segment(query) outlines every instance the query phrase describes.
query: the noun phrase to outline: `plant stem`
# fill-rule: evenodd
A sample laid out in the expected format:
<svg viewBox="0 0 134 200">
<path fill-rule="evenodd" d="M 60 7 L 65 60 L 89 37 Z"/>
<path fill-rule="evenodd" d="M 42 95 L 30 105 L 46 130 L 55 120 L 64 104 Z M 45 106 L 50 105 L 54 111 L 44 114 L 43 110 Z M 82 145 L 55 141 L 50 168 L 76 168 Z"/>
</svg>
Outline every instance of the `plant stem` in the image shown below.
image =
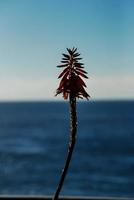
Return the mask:
<svg viewBox="0 0 134 200">
<path fill-rule="evenodd" d="M 59 194 L 61 190 L 67 173 L 71 159 L 75 144 L 77 131 L 77 123 L 76 106 L 76 96 L 75 98 L 73 94 L 70 94 L 70 139 L 68 148 L 68 152 L 67 157 L 64 168 L 63 168 L 61 177 L 57 189 L 53 198 L 53 200 L 58 200 Z"/>
</svg>

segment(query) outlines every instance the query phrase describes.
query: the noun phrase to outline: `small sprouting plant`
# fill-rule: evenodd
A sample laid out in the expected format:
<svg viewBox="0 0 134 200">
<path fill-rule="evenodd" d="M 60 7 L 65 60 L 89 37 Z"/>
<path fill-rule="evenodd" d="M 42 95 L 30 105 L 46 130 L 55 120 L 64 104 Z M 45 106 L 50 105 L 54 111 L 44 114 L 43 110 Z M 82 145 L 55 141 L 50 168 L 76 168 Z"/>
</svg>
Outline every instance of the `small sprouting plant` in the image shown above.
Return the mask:
<svg viewBox="0 0 134 200">
<path fill-rule="evenodd" d="M 64 99 L 68 99 L 69 97 L 70 109 L 70 138 L 68 150 L 68 153 L 64 168 L 63 167 L 62 173 L 57 189 L 53 198 L 53 200 L 57 200 L 59 196 L 59 194 L 63 185 L 65 177 L 67 173 L 68 169 L 71 159 L 76 140 L 77 128 L 77 123 L 76 104 L 76 98 L 85 98 L 88 100 L 90 96 L 88 94 L 85 90 L 86 85 L 82 78 L 88 78 L 87 76 L 87 72 L 82 68 L 84 68 L 83 63 L 79 62 L 82 58 L 78 57 L 81 55 L 77 52 L 77 48 L 72 47 L 74 48 L 71 49 L 67 48 L 67 54 L 63 54 L 62 53 L 63 57 L 61 61 L 62 64 L 57 66 L 57 67 L 62 68 L 64 68 L 63 72 L 57 77 L 62 79 L 59 84 L 59 86 L 56 92 L 56 96 L 59 94 L 63 94 Z"/>
</svg>

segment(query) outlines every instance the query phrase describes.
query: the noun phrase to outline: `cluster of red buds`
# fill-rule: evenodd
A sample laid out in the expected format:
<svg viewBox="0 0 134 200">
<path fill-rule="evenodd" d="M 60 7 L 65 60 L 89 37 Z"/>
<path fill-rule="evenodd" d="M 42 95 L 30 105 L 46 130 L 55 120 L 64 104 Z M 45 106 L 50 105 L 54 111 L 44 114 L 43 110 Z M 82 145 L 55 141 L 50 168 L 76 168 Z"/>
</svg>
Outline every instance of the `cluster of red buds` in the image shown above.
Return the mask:
<svg viewBox="0 0 134 200">
<path fill-rule="evenodd" d="M 89 78 L 87 77 L 87 73 L 84 69 L 83 71 L 83 66 L 84 64 L 79 62 L 82 58 L 78 57 L 81 55 L 77 52 L 77 48 L 72 47 L 74 48 L 71 49 L 67 48 L 67 50 L 68 54 L 63 54 L 62 53 L 63 57 L 61 62 L 62 64 L 56 67 L 63 68 L 65 68 L 62 73 L 58 76 L 58 78 L 62 78 L 60 82 L 59 86 L 56 92 L 56 96 L 57 95 L 61 93 L 63 94 L 64 99 L 68 99 L 69 94 L 70 94 L 74 97 L 80 98 L 84 99 L 83 98 L 89 99 L 90 96 L 88 94 L 85 90 L 84 87 L 86 87 L 86 85 L 82 78 Z"/>
</svg>

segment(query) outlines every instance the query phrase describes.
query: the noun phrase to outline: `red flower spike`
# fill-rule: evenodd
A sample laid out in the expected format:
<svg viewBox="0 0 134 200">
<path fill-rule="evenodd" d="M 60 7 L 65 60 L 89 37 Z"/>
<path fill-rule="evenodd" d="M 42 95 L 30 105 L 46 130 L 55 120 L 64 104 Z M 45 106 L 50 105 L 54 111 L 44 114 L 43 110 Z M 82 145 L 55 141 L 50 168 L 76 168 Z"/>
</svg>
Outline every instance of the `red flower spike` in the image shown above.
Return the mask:
<svg viewBox="0 0 134 200">
<path fill-rule="evenodd" d="M 56 92 L 56 96 L 61 93 L 63 94 L 64 99 L 68 99 L 70 93 L 73 94 L 74 97 L 80 98 L 84 99 L 83 98 L 89 99 L 90 96 L 88 94 L 85 90 L 84 87 L 86 87 L 86 85 L 82 78 L 80 77 L 89 78 L 84 74 L 88 74 L 87 73 L 84 69 L 83 71 L 83 65 L 85 64 L 78 62 L 83 58 L 79 58 L 80 54 L 77 52 L 77 48 L 72 47 L 74 48 L 71 49 L 67 48 L 67 50 L 68 54 L 62 54 L 63 56 L 61 63 L 65 63 L 57 66 L 58 67 L 65 67 L 65 68 L 62 73 L 57 77 L 59 78 L 63 77 L 62 78 L 60 82 L 59 86 Z"/>
</svg>

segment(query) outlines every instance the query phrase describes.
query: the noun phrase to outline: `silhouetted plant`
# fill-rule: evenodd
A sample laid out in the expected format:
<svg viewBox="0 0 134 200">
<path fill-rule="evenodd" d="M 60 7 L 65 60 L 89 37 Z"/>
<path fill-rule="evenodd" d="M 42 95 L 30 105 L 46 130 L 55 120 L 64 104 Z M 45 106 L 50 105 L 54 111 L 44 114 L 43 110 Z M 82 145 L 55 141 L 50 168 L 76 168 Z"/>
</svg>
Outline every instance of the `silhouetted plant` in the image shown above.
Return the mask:
<svg viewBox="0 0 134 200">
<path fill-rule="evenodd" d="M 62 64 L 56 67 L 63 68 L 65 68 L 62 72 L 58 77 L 58 78 L 62 78 L 60 82 L 59 86 L 56 92 L 56 96 L 61 93 L 63 94 L 64 99 L 68 99 L 69 97 L 70 109 L 70 138 L 68 150 L 68 153 L 64 168 L 63 168 L 61 177 L 57 189 L 53 198 L 53 200 L 57 200 L 62 187 L 64 182 L 65 177 L 67 173 L 69 165 L 72 155 L 76 140 L 77 128 L 77 123 L 76 104 L 76 98 L 85 98 L 88 100 L 90 96 L 88 94 L 85 90 L 86 85 L 81 77 L 85 78 L 89 78 L 87 76 L 87 72 L 83 70 L 83 66 L 84 64 L 79 62 L 82 58 L 78 57 L 81 55 L 77 52 L 77 48 L 72 47 L 74 48 L 71 49 L 67 48 L 67 50 L 68 54 L 63 54 L 62 53 L 63 57 L 61 62 Z"/>
</svg>

